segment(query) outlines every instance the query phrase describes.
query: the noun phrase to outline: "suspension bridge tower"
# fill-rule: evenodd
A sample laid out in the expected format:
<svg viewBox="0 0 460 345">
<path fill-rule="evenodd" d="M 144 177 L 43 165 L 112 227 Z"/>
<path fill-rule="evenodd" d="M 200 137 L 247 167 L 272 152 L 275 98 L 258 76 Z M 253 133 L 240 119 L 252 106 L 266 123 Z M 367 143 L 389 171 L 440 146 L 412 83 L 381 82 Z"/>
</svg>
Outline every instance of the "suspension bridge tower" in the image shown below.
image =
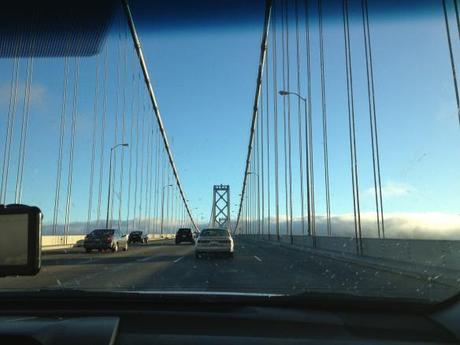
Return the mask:
<svg viewBox="0 0 460 345">
<path fill-rule="evenodd" d="M 211 218 L 211 226 L 230 230 L 230 185 L 214 185 L 213 190 L 213 202 Z"/>
</svg>

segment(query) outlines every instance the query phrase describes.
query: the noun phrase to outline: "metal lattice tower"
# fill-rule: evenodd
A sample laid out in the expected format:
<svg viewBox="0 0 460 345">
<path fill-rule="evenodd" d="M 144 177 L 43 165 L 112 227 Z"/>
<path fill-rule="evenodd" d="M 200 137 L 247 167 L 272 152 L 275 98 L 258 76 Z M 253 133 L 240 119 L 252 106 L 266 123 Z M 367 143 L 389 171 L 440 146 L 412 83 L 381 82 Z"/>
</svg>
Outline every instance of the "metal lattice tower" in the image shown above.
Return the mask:
<svg viewBox="0 0 460 345">
<path fill-rule="evenodd" d="M 230 229 L 230 185 L 214 185 L 213 190 L 213 203 L 211 221 L 211 227 L 217 227 L 226 229 Z"/>
</svg>

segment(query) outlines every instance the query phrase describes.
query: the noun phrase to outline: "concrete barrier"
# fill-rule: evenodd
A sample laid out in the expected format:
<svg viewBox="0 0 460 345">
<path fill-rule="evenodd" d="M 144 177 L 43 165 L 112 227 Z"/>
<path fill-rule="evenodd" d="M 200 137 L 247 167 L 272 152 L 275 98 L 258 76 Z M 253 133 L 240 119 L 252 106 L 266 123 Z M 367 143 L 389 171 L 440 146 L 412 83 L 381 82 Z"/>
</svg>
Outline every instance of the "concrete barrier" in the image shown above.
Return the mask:
<svg viewBox="0 0 460 345">
<path fill-rule="evenodd" d="M 415 264 L 430 267 L 435 267 L 458 271 L 460 271 L 460 241 L 450 240 L 396 239 L 388 239 L 362 238 L 363 251 L 363 255 L 359 257 L 364 257 L 389 260 L 409 264 Z M 278 240 L 278 236 L 272 235 L 269 238 L 267 234 L 262 236 L 254 235 L 240 235 L 242 238 L 247 237 L 256 240 L 264 240 L 292 245 L 299 248 L 317 249 L 347 255 L 354 255 L 358 257 L 357 252 L 356 238 L 351 237 L 337 237 L 317 236 L 314 238 L 310 236 L 296 236 L 280 235 Z"/>
<path fill-rule="evenodd" d="M 60 236 L 50 235 L 42 235 L 42 250 L 49 250 L 74 247 L 78 241 L 85 239 L 85 235 L 69 235 L 65 236 L 61 235 Z M 164 235 L 156 234 L 148 234 L 148 240 L 152 241 L 164 239 L 173 239 L 175 236 L 175 234 L 162 234 Z"/>
<path fill-rule="evenodd" d="M 43 235 L 42 238 L 42 248 L 57 247 L 66 247 L 64 246 L 70 247 L 76 244 L 77 241 L 82 240 L 84 239 L 85 235 L 77 235 L 59 236 L 47 235 Z"/>
</svg>

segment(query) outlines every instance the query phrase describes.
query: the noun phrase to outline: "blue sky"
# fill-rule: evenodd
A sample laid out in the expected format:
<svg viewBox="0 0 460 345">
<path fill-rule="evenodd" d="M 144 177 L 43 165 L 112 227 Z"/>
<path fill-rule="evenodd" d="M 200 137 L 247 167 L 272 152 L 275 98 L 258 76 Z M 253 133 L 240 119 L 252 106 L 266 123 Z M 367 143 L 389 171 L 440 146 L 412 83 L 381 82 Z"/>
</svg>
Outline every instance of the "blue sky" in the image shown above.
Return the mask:
<svg viewBox="0 0 460 345">
<path fill-rule="evenodd" d="M 153 84 L 184 188 L 194 213 L 205 221 L 209 219 L 213 184 L 230 184 L 234 212 L 241 186 L 255 85 L 262 25 L 262 11 L 259 21 L 241 28 L 222 28 L 167 31 L 161 30 L 141 31 L 140 36 Z M 392 20 L 373 17 L 371 1 L 371 29 L 373 46 L 377 112 L 378 116 L 385 211 L 389 213 L 443 212 L 458 214 L 460 137 L 446 40 L 441 9 L 430 16 Z M 30 132 L 24 186 L 24 202 L 42 205 L 50 221 L 54 199 L 59 118 L 62 97 L 63 59 L 35 59 Z M 342 20 L 338 15 L 337 22 L 327 21 L 325 28 L 326 72 L 329 125 L 329 148 L 332 213 L 338 215 L 352 212 L 349 160 Z M 85 220 L 87 212 L 89 161 L 94 100 L 96 57 L 80 59 L 81 67 L 72 216 L 73 221 Z M 369 125 L 361 23 L 357 20 L 352 26 L 352 41 L 361 199 L 363 212 L 374 211 L 372 170 L 369 142 Z M 113 114 L 123 107 L 123 94 L 128 121 L 139 71 L 131 43 L 124 41 L 126 30 L 120 34 L 112 33 L 108 41 L 109 70 L 108 89 L 108 115 Z M 316 18 L 313 13 L 312 46 L 314 134 L 316 176 L 317 214 L 324 214 L 324 200 L 318 48 Z M 0 63 L 0 86 L 1 132 L 5 129 L 12 61 L 3 59 Z M 117 89 L 117 67 L 128 86 Z M 127 51 L 127 71 L 125 77 L 122 65 L 123 51 Z M 299 212 L 299 194 L 294 187 L 294 208 Z M 291 115 L 296 118 L 297 103 L 293 98 Z M 148 109 L 148 100 L 144 91 L 139 97 Z M 295 134 L 293 140 L 293 155 L 297 155 Z M 303 79 L 300 92 L 305 95 L 305 83 Z M 294 181 L 298 181 L 298 170 L 294 168 Z M 23 81 L 25 61 L 21 61 L 22 75 Z M 455 53 L 458 59 L 460 47 L 456 46 Z M 14 177 L 8 190 L 13 190 Z M 296 82 L 294 72 L 290 83 Z M 305 75 L 303 64 L 300 72 Z"/>
</svg>

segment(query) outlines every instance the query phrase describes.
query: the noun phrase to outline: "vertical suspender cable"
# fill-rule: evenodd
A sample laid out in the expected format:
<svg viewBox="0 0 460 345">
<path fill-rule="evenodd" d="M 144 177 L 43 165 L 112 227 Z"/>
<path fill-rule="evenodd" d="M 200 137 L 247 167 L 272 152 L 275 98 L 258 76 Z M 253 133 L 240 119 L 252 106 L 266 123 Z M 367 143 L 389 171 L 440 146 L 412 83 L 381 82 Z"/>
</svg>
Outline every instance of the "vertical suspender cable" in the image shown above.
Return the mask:
<svg viewBox="0 0 460 345">
<path fill-rule="evenodd" d="M 104 70 L 103 74 L 102 95 L 102 104 L 101 125 L 100 144 L 100 148 L 99 159 L 100 157 L 99 166 L 99 179 L 98 177 L 99 184 L 98 189 L 97 212 L 96 216 L 97 220 L 97 225 L 99 226 L 101 219 L 102 192 L 103 185 L 104 171 L 105 142 L 105 134 L 107 111 L 107 65 L 108 67 L 107 58 L 107 43 L 104 50 Z"/>
<path fill-rule="evenodd" d="M 17 84 L 17 71 L 19 62 L 19 58 L 15 57 L 13 61 L 13 65 L 10 86 L 10 92 L 9 101 L 8 114 L 6 126 L 5 140 L 3 158 L 2 173 L 2 177 L 0 189 L 0 204 L 5 204 L 5 200 L 6 190 L 7 186 L 5 186 L 5 174 L 7 166 L 7 162 L 9 159 L 9 153 L 10 131 L 12 131 L 14 123 L 14 119 L 11 111 L 13 102 L 13 98 L 16 82 Z"/>
<path fill-rule="evenodd" d="M 312 92 L 311 81 L 311 58 L 310 35 L 309 6 L 309 1 L 305 0 L 305 32 L 306 54 L 306 64 L 307 86 L 307 104 L 305 124 L 306 156 L 306 166 L 307 200 L 307 213 L 308 235 L 314 235 L 314 220 L 312 216 L 312 185 L 311 180 L 312 171 L 311 162 L 312 152 L 311 148 L 312 144 L 311 135 L 311 96 Z"/>
<path fill-rule="evenodd" d="M 374 188 L 375 196 L 376 212 L 378 236 L 380 238 L 385 238 L 385 234 L 383 210 L 383 202 L 381 182 L 381 176 L 379 152 L 378 131 L 376 113 L 374 84 L 373 67 L 370 35 L 368 11 L 368 0 L 362 0 L 362 9 L 364 32 L 364 36 L 366 59 L 367 83 L 368 91 L 369 109 L 371 136 L 373 166 Z"/>
<path fill-rule="evenodd" d="M 241 214 L 241 210 L 244 198 L 246 185 L 249 169 L 249 165 L 252 153 L 252 147 L 254 139 L 254 134 L 256 123 L 258 110 L 258 106 L 260 94 L 260 88 L 262 80 L 264 66 L 267 48 L 267 40 L 269 28 L 269 24 L 272 4 L 272 0 L 266 0 L 265 5 L 264 26 L 261 44 L 257 78 L 255 95 L 253 105 L 253 112 L 252 116 L 248 147 L 244 172 L 242 189 L 237 220 L 235 228 L 235 231 L 238 231 L 238 227 L 240 219 Z"/>
<path fill-rule="evenodd" d="M 344 28 L 345 48 L 346 71 L 347 75 L 348 112 L 349 118 L 349 131 L 350 153 L 353 195 L 354 217 L 355 228 L 356 248 L 358 254 L 362 255 L 361 225 L 359 196 L 358 173 L 357 166 L 356 147 L 355 124 L 354 104 L 353 85 L 352 60 L 351 59 L 350 33 L 349 26 L 348 0 L 344 0 L 343 3 Z"/>
<path fill-rule="evenodd" d="M 68 78 L 69 68 L 68 63 L 68 59 L 66 56 L 64 59 L 64 79 L 63 83 L 62 104 L 60 118 L 60 134 L 59 138 L 56 179 L 55 195 L 54 202 L 53 221 L 52 234 L 55 235 L 57 234 L 57 225 L 59 213 L 61 184 L 62 174 L 63 152 L 64 140 L 65 128 L 66 114 L 67 96 Z"/>
<path fill-rule="evenodd" d="M 138 187 L 139 165 L 139 126 L 140 117 L 139 110 L 139 105 L 140 81 L 140 77 L 138 74 L 137 83 L 137 91 L 134 98 L 134 101 L 136 105 L 135 109 L 136 117 L 136 146 L 135 169 L 135 181 L 134 200 L 133 207 L 134 205 L 133 216 L 133 228 L 135 228 L 137 220 L 136 219 L 137 212 L 138 192 Z"/>
<path fill-rule="evenodd" d="M 267 226 L 268 238 L 270 241 L 271 231 L 271 197 L 270 199 L 271 193 L 271 176 L 270 171 L 271 167 L 270 162 L 270 118 L 269 87 L 270 87 L 269 80 L 269 65 L 267 61 L 266 68 L 266 78 L 265 76 L 266 86 L 265 90 L 266 92 L 266 130 L 267 146 L 266 144 L 267 152 Z"/>
<path fill-rule="evenodd" d="M 291 102 L 290 97 L 287 97 L 287 128 L 288 150 L 288 169 L 289 179 L 288 181 L 289 189 L 288 193 L 289 197 L 289 209 L 288 213 L 289 217 L 289 233 L 291 244 L 293 243 L 293 234 L 292 230 L 293 220 L 293 214 L 292 191 L 292 152 L 291 129 Z M 289 1 L 287 0 L 285 2 L 285 14 L 286 18 L 285 22 L 286 28 L 286 63 L 286 86 L 288 91 L 290 88 L 290 66 L 289 43 Z"/>
<path fill-rule="evenodd" d="M 257 181 L 257 230 L 259 236 L 261 233 L 261 206 L 260 183 L 260 118 L 262 117 L 262 113 L 260 113 L 260 116 L 258 116 L 256 127 L 256 156 L 255 154 L 256 165 L 255 163 L 257 173 L 255 177 Z M 259 111 L 262 111 L 262 102 L 261 105 L 261 110 Z"/>
<path fill-rule="evenodd" d="M 160 172 L 159 168 L 160 168 L 159 164 L 160 154 L 160 137 L 158 127 L 156 130 L 156 145 L 155 166 L 155 173 L 154 192 L 154 204 L 153 208 L 154 228 L 158 230 L 158 218 L 159 214 L 158 209 L 159 202 L 158 201 L 158 192 L 159 184 Z"/>
<path fill-rule="evenodd" d="M 148 141 L 147 148 L 147 160 L 146 167 L 145 190 L 145 197 L 144 212 L 146 216 L 147 225 L 146 226 L 148 227 L 150 223 L 149 218 L 149 203 L 148 205 L 150 187 L 151 185 L 150 181 L 151 173 L 151 163 L 152 153 L 153 141 L 152 134 L 151 121 L 148 121 L 147 132 L 148 130 L 147 143 Z M 150 232 L 150 228 L 146 228 L 149 230 Z"/>
<path fill-rule="evenodd" d="M 300 203 L 302 234 L 303 236 L 305 233 L 305 224 L 304 203 L 303 164 L 303 153 L 302 122 L 301 103 L 301 99 L 302 98 L 298 97 L 297 107 L 298 119 L 298 128 L 299 162 L 299 168 L 300 176 L 299 174 L 300 184 Z M 300 96 L 301 93 L 300 72 L 300 46 L 299 23 L 299 7 L 298 0 L 295 0 L 295 20 L 296 42 L 296 53 L 297 87 L 297 92 Z"/>
<path fill-rule="evenodd" d="M 75 70 L 74 81 L 73 100 L 72 111 L 71 126 L 70 149 L 69 155 L 68 168 L 67 192 L 67 196 L 65 214 L 65 220 L 64 235 L 66 236 L 69 234 L 70 224 L 71 204 L 73 177 L 74 154 L 75 148 L 76 124 L 77 119 L 78 103 L 79 79 L 80 58 L 76 56 L 75 61 Z M 65 243 L 67 243 L 67 237 L 65 238 Z"/>
<path fill-rule="evenodd" d="M 278 95 L 277 72 L 277 34 L 276 30 L 277 26 L 277 15 L 276 17 L 277 12 L 276 5 L 273 8 L 273 35 L 272 33 L 273 41 L 273 103 L 274 107 L 273 111 L 274 117 L 274 158 L 275 172 L 274 170 L 275 178 L 275 195 L 276 229 L 276 233 L 277 241 L 280 241 L 279 197 L 279 162 L 278 139 Z"/>
<path fill-rule="evenodd" d="M 264 147 L 264 118 L 265 114 L 264 99 L 263 95 L 264 84 L 262 83 L 261 95 L 260 118 L 259 125 L 258 125 L 260 140 L 260 170 L 261 192 L 261 202 L 262 206 L 261 209 L 262 231 L 262 236 L 264 235 L 265 219 L 265 185 L 264 181 L 265 177 L 264 170 L 264 154 L 265 156 Z M 266 74 L 265 79 L 268 78 Z M 269 64 L 267 62 L 266 66 Z"/>
<path fill-rule="evenodd" d="M 139 207 L 138 211 L 139 213 L 139 228 L 141 225 L 142 219 L 144 215 L 142 212 L 143 199 L 144 175 L 144 166 L 145 154 L 144 154 L 146 146 L 145 143 L 145 128 L 146 130 L 145 121 L 145 110 L 142 103 L 142 108 L 141 115 L 142 113 L 141 135 L 141 149 L 140 166 L 140 170 L 139 193 L 139 202 L 138 207 Z"/>
<path fill-rule="evenodd" d="M 287 121 L 286 102 L 287 98 L 283 96 L 283 127 L 284 169 L 285 212 L 285 234 L 289 236 L 290 235 L 289 228 L 289 204 L 288 171 L 288 146 L 287 141 L 288 137 L 287 128 Z M 286 64 L 288 64 L 286 61 L 286 40 L 285 36 L 286 30 L 286 19 L 285 12 L 288 6 L 284 4 L 289 0 L 282 0 L 281 5 L 281 35 L 282 57 L 282 86 L 283 90 L 287 90 L 286 83 Z"/>
<path fill-rule="evenodd" d="M 129 144 L 129 153 L 128 184 L 128 199 L 127 204 L 126 225 L 127 231 L 129 234 L 130 220 L 131 198 L 132 176 L 133 152 L 133 133 L 135 120 L 134 111 L 134 100 L 135 74 L 133 72 L 131 86 L 132 84 L 132 92 L 131 96 L 132 98 L 130 110 L 130 121 Z M 134 59 L 133 62 L 134 64 Z"/>
<path fill-rule="evenodd" d="M 19 83 L 18 79 L 19 77 L 19 72 L 20 62 L 18 57 L 15 57 L 14 61 L 12 79 L 10 93 L 9 107 L 8 111 L 7 134 L 5 140 L 4 158 L 2 172 L 1 191 L 0 196 L 1 198 L 0 203 L 6 204 L 6 200 L 8 184 L 8 178 L 10 161 L 12 144 L 14 133 L 14 126 L 16 114 L 17 103 Z M 16 52 L 18 53 L 19 45 L 20 43 L 17 44 Z"/>
<path fill-rule="evenodd" d="M 88 208 L 86 228 L 86 232 L 88 233 L 90 229 L 91 218 L 92 214 L 93 189 L 94 183 L 94 173 L 96 149 L 97 116 L 98 110 L 99 86 L 99 57 L 96 57 L 95 76 L 95 91 L 94 96 L 93 119 L 92 139 L 91 146 L 91 157 L 90 176 L 88 198 Z"/>
<path fill-rule="evenodd" d="M 120 103 L 119 99 L 120 81 L 120 72 L 119 67 L 117 64 L 115 67 L 116 71 L 116 75 L 115 96 L 116 100 L 115 105 L 114 130 L 114 138 L 113 147 L 119 143 L 118 134 L 119 121 Z M 114 206 L 114 196 L 116 195 L 115 191 L 117 171 L 117 149 L 110 153 L 113 155 L 113 163 L 112 176 L 111 180 L 112 182 L 109 188 L 111 188 L 111 200 L 109 200 L 110 204 L 110 218 L 109 222 L 110 227 L 114 218 L 113 216 Z M 119 33 L 117 43 L 117 51 L 118 59 L 121 50 L 120 45 L 121 38 Z"/>
<path fill-rule="evenodd" d="M 126 136 L 126 87 L 127 65 L 127 33 L 125 30 L 125 38 L 124 43 L 122 46 L 123 54 L 122 52 L 123 64 L 123 76 L 121 85 L 123 90 L 122 95 L 122 137 L 121 142 L 125 144 Z M 121 159 L 120 166 L 121 164 L 120 179 L 120 191 L 118 215 L 118 228 L 121 229 L 122 216 L 124 184 L 124 176 L 125 154 L 125 150 L 121 150 Z"/>
<path fill-rule="evenodd" d="M 451 36 L 450 30 L 447 10 L 446 5 L 446 0 L 442 0 L 444 19 L 445 19 L 445 23 L 449 52 L 451 66 L 454 86 L 455 98 L 456 96 L 457 114 L 460 125 L 460 99 L 458 86 L 456 70 L 453 52 Z"/>
<path fill-rule="evenodd" d="M 325 74 L 324 51 L 323 19 L 322 4 L 322 0 L 318 0 L 318 20 L 319 32 L 320 54 L 321 85 L 322 118 L 323 140 L 323 149 L 324 171 L 325 186 L 326 208 L 326 213 L 327 235 L 331 236 L 332 233 L 331 228 L 331 219 L 330 196 L 329 168 L 328 149 L 327 113 L 326 104 L 326 91 L 325 89 L 326 85 Z"/>
<path fill-rule="evenodd" d="M 161 157 L 160 142 L 160 134 L 158 128 L 157 129 L 157 146 L 156 167 L 156 172 L 155 193 L 155 205 L 156 225 L 157 233 L 159 233 L 158 228 L 158 224 L 159 224 L 158 220 L 160 215 L 160 207 L 159 209 L 160 201 L 159 197 L 160 187 L 160 177 L 161 179 L 160 172 Z M 184 210 L 185 212 L 185 207 Z"/>
<path fill-rule="evenodd" d="M 28 129 L 30 114 L 30 98 L 32 81 L 33 73 L 33 67 L 34 59 L 31 55 L 28 60 L 27 67 L 27 76 L 25 86 L 25 90 L 23 102 L 23 110 L 22 123 L 20 137 L 19 157 L 18 159 L 17 174 L 15 196 L 15 203 L 20 204 L 22 199 L 22 184 L 27 144 L 27 139 Z M 29 47 L 32 52 L 33 50 L 33 39 L 32 39 Z"/>
</svg>

